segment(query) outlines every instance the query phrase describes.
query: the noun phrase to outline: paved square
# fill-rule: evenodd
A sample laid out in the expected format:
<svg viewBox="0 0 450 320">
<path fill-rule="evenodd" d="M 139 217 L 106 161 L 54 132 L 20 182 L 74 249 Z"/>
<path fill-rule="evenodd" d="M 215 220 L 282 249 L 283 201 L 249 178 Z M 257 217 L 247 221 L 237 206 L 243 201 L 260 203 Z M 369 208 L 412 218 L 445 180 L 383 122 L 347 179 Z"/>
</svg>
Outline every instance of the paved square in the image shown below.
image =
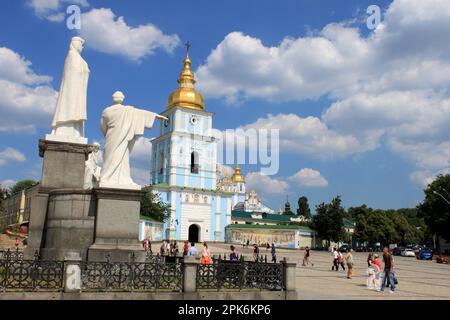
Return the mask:
<svg viewBox="0 0 450 320">
<path fill-rule="evenodd" d="M 332 259 L 331 253 L 324 251 L 312 251 L 310 260 L 314 263 L 314 267 L 309 266 L 305 267 L 301 266 L 303 257 L 303 250 L 297 250 L 277 249 L 277 258 L 287 257 L 294 260 L 297 264 L 297 283 L 298 299 L 302 300 L 313 299 L 372 299 L 376 300 L 383 299 L 450 299 L 450 265 L 439 264 L 434 261 L 420 261 L 415 258 L 395 256 L 396 273 L 399 283 L 395 293 L 390 294 L 387 289 L 383 293 L 366 289 L 367 253 L 354 253 L 355 269 L 356 275 L 351 279 L 347 279 L 344 271 L 331 271 Z M 212 254 L 220 254 L 227 253 L 229 245 L 211 243 L 210 246 Z M 248 257 L 252 257 L 252 248 L 243 248 L 238 245 L 238 253 Z M 270 250 L 260 249 L 260 253 L 270 258 Z M 203 245 L 198 245 L 199 250 Z"/>
</svg>

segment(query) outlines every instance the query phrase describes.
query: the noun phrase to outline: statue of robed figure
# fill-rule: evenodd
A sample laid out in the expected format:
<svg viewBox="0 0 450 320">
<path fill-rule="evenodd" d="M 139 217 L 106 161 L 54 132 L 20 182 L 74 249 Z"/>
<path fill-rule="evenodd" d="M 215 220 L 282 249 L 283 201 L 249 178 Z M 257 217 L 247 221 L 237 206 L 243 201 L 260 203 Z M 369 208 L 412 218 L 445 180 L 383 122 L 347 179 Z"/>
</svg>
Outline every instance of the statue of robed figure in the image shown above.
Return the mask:
<svg viewBox="0 0 450 320">
<path fill-rule="evenodd" d="M 61 84 L 55 112 L 52 124 L 52 134 L 46 136 L 46 140 L 52 140 L 79 143 L 87 143 L 87 139 L 84 136 L 84 123 L 87 119 L 86 104 L 87 106 L 87 88 L 90 71 L 88 65 L 81 55 L 85 41 L 79 37 L 73 37 L 71 41 L 68 54 L 65 61 Z"/>
<path fill-rule="evenodd" d="M 100 176 L 100 188 L 107 188 L 134 189 L 140 190 L 141 186 L 133 182 L 130 173 L 130 165 L 129 158 L 135 143 L 137 137 L 143 135 L 145 128 L 151 129 L 156 118 L 167 120 L 167 118 L 146 110 L 138 109 L 131 106 L 121 105 L 125 97 L 122 92 L 118 91 L 113 94 L 113 100 L 114 104 L 103 111 L 101 122 L 101 130 L 104 135 L 105 139 L 103 159 L 104 161 Z"/>
</svg>

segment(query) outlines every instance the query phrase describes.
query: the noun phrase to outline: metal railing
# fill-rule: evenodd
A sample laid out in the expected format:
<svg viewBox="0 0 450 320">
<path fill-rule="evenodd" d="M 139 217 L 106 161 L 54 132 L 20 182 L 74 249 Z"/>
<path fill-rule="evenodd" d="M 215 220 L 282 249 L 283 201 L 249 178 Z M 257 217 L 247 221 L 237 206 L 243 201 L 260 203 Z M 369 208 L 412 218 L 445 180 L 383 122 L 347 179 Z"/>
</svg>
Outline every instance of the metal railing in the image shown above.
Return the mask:
<svg viewBox="0 0 450 320">
<path fill-rule="evenodd" d="M 238 261 L 227 261 L 219 259 L 213 259 L 213 263 L 209 264 L 200 264 L 197 266 L 196 279 L 197 289 L 213 289 L 217 290 L 226 289 L 238 289 L 236 290 L 249 289 L 283 291 L 285 287 L 284 267 L 283 263 L 251 262 L 241 259 Z"/>
<path fill-rule="evenodd" d="M 36 252 L 34 260 L 23 260 L 23 254 L 17 254 L 17 252 L 8 250 L 8 251 L 4 253 L 3 258 L 0 263 L 0 287 L 2 291 L 22 290 L 27 291 L 58 291 L 63 289 L 64 269 L 64 262 L 60 261 L 43 261 L 39 259 L 39 256 Z"/>
<path fill-rule="evenodd" d="M 145 292 L 154 291 L 174 291 L 181 292 L 183 289 L 183 267 L 181 263 L 167 263 L 159 259 L 153 259 L 153 262 L 134 262 L 132 258 L 132 262 L 110 262 L 109 259 L 105 262 L 83 262 L 80 264 L 81 274 L 82 291 L 141 291 Z"/>
</svg>

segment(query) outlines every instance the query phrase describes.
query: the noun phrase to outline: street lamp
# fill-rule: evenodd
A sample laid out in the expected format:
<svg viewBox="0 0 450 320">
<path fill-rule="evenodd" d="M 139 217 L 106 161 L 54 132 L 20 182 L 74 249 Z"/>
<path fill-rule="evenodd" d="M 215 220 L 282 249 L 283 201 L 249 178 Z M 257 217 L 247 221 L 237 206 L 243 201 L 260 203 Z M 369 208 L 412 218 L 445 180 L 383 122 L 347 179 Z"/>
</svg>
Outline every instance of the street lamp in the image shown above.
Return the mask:
<svg viewBox="0 0 450 320">
<path fill-rule="evenodd" d="M 446 199 L 443 195 L 436 191 L 433 191 L 433 193 L 441 197 L 446 203 L 450 205 L 450 201 Z"/>
</svg>

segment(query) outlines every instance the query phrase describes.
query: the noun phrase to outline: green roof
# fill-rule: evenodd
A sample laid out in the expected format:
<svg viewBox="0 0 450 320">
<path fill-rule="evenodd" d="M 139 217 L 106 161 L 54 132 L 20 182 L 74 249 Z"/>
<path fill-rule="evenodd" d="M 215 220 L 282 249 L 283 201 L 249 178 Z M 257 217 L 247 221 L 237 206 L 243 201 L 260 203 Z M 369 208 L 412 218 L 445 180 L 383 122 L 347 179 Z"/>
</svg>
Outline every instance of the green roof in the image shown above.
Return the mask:
<svg viewBox="0 0 450 320">
<path fill-rule="evenodd" d="M 314 232 L 310 228 L 305 226 L 291 225 L 265 225 L 245 224 L 231 224 L 226 227 L 226 228 L 239 229 L 253 229 L 251 228 L 258 229 L 282 229 L 295 230 L 299 230 L 307 232 Z"/>
<path fill-rule="evenodd" d="M 354 223 L 351 221 L 347 219 L 343 219 L 343 226 L 346 228 L 353 228 L 355 227 L 355 223 Z"/>
</svg>

